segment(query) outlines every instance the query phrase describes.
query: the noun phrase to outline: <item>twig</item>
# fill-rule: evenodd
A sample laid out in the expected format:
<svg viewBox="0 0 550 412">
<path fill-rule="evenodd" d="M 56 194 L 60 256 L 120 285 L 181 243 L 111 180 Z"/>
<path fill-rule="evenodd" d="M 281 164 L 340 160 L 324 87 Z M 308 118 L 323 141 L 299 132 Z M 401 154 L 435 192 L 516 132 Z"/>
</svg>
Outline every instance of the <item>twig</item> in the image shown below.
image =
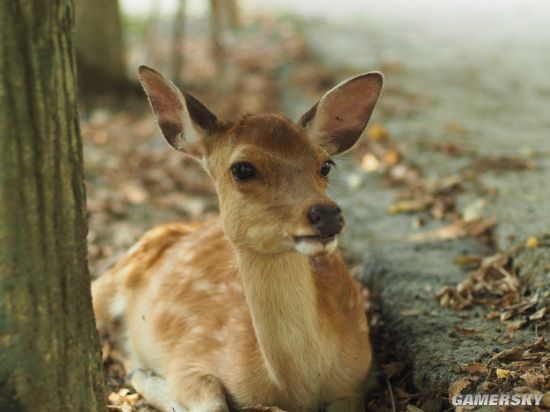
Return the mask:
<svg viewBox="0 0 550 412">
<path fill-rule="evenodd" d="M 388 387 L 390 395 L 391 404 L 392 410 L 392 412 L 397 412 L 394 396 L 393 390 L 390 382 L 387 376 L 384 377 L 384 378 Z"/>
</svg>

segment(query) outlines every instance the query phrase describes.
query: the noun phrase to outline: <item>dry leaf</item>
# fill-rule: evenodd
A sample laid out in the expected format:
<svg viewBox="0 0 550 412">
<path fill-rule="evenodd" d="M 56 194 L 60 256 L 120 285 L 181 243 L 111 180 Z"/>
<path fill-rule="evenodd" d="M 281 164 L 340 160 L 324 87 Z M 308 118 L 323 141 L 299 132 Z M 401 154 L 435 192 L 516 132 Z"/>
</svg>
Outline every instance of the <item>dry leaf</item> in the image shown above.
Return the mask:
<svg viewBox="0 0 550 412">
<path fill-rule="evenodd" d="M 366 172 L 369 173 L 373 172 L 379 169 L 380 165 L 380 161 L 372 154 L 368 153 L 363 156 L 360 167 Z"/>
<path fill-rule="evenodd" d="M 422 309 L 410 308 L 412 309 L 405 309 L 400 311 L 400 315 L 408 317 L 409 316 L 419 316 L 425 313 L 424 312 Z"/>
<path fill-rule="evenodd" d="M 496 375 L 499 380 L 505 379 L 511 376 L 512 375 L 512 371 L 504 369 L 497 368 L 496 371 Z"/>
<path fill-rule="evenodd" d="M 470 336 L 478 332 L 478 331 L 472 328 L 468 328 L 461 326 L 463 325 L 456 324 L 455 323 L 454 328 L 457 332 L 463 336 Z"/>
<path fill-rule="evenodd" d="M 395 150 L 388 150 L 384 155 L 382 159 L 383 163 L 388 167 L 390 167 L 394 166 L 399 163 L 400 159 L 400 153 Z"/>
<path fill-rule="evenodd" d="M 407 407 L 407 412 L 423 412 L 423 410 L 411 404 L 408 404 Z"/>
<path fill-rule="evenodd" d="M 543 308 L 537 311 L 530 316 L 529 315 L 529 320 L 533 321 L 543 319 L 546 314 L 548 310 L 548 308 L 547 307 L 543 307 Z"/>
<path fill-rule="evenodd" d="M 388 208 L 388 213 L 393 214 L 391 215 L 405 213 L 416 212 L 424 210 L 431 205 L 431 199 L 411 199 L 409 200 L 405 200 L 395 203 Z"/>
<path fill-rule="evenodd" d="M 480 256 L 472 255 L 462 255 L 455 258 L 454 257 L 453 263 L 458 266 L 462 267 L 471 266 L 479 266 L 481 263 L 482 259 Z"/>
<path fill-rule="evenodd" d="M 399 387 L 395 387 L 397 388 L 394 388 L 395 393 L 399 399 L 404 399 L 408 400 L 415 396 L 407 392 L 403 389 Z"/>
<path fill-rule="evenodd" d="M 533 236 L 531 237 L 530 237 L 526 240 L 525 244 L 527 248 L 534 249 L 538 247 L 539 243 L 537 238 Z"/>
<path fill-rule="evenodd" d="M 414 234 L 408 237 L 408 240 L 415 241 L 443 240 L 459 238 L 470 236 L 471 237 L 475 237 L 479 236 L 496 225 L 497 222 L 495 218 L 491 218 L 483 219 L 481 218 L 470 221 L 459 220 L 449 225 L 425 232 Z"/>
<path fill-rule="evenodd" d="M 367 129 L 367 136 L 369 139 L 376 140 L 384 140 L 388 138 L 389 137 L 389 133 L 388 131 L 382 124 L 378 123 L 372 123 Z"/>
<path fill-rule="evenodd" d="M 391 362 L 387 364 L 382 366 L 383 369 L 388 378 L 391 378 L 400 374 L 403 370 L 405 366 L 404 363 L 400 362 Z"/>
<path fill-rule="evenodd" d="M 543 374 L 534 372 L 527 372 L 520 376 L 520 378 L 526 382 L 528 386 L 533 387 L 541 386 L 545 384 L 545 378 Z"/>
<path fill-rule="evenodd" d="M 525 319 L 521 319 L 519 320 L 507 323 L 506 331 L 509 333 L 515 332 L 516 331 L 520 329 L 527 324 L 527 321 Z"/>
<path fill-rule="evenodd" d="M 485 319 L 490 320 L 492 320 L 500 317 L 500 312 L 498 311 L 491 311 L 485 315 Z"/>
<path fill-rule="evenodd" d="M 542 346 L 545 343 L 543 335 L 533 343 L 517 345 L 512 348 L 502 351 L 493 356 L 490 361 L 491 362 L 502 359 L 515 360 L 521 360 L 525 358 L 529 351 L 536 349 Z"/>
<path fill-rule="evenodd" d="M 450 384 L 449 389 L 449 398 L 453 398 L 454 396 L 458 395 L 465 389 L 470 386 L 470 385 L 472 381 L 469 377 L 464 377 Z"/>
<path fill-rule="evenodd" d="M 489 369 L 486 364 L 474 362 L 469 364 L 465 366 L 466 371 L 471 374 L 484 374 L 489 372 Z"/>
</svg>

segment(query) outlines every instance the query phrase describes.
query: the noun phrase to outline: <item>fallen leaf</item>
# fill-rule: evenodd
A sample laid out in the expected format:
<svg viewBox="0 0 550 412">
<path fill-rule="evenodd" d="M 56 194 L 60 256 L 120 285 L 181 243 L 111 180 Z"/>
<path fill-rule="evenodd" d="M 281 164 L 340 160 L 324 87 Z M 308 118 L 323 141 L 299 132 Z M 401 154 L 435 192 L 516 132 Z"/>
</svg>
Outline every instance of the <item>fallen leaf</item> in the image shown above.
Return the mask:
<svg viewBox="0 0 550 412">
<path fill-rule="evenodd" d="M 509 333 L 514 332 L 520 329 L 527 324 L 527 320 L 523 319 L 519 319 L 521 320 L 514 321 L 507 323 L 506 330 Z"/>
<path fill-rule="evenodd" d="M 478 332 L 478 331 L 472 328 L 463 327 L 462 325 L 456 324 L 455 323 L 454 328 L 457 332 L 463 336 L 470 336 Z"/>
<path fill-rule="evenodd" d="M 489 218 L 485 219 L 481 218 L 470 221 L 459 220 L 449 225 L 425 232 L 414 234 L 408 237 L 408 240 L 415 241 L 444 240 L 466 237 L 475 237 L 479 236 L 496 225 L 497 221 L 495 218 Z"/>
<path fill-rule="evenodd" d="M 388 213 L 392 214 L 392 215 L 404 213 L 416 212 L 424 210 L 429 207 L 431 203 L 431 199 L 413 199 L 409 200 L 404 200 L 396 203 L 392 205 L 388 208 Z"/>
<path fill-rule="evenodd" d="M 484 208 L 487 206 L 487 200 L 482 198 L 468 204 L 464 209 L 463 214 L 463 218 L 466 222 L 482 218 Z"/>
<path fill-rule="evenodd" d="M 412 309 L 405 309 L 400 311 L 400 315 L 408 317 L 409 316 L 419 316 L 425 313 L 424 312 L 422 309 L 410 308 Z"/>
<path fill-rule="evenodd" d="M 404 363 L 400 362 L 390 362 L 390 363 L 383 365 L 382 366 L 383 369 L 388 378 L 391 378 L 396 376 L 400 374 L 403 370 L 405 366 Z"/>
<path fill-rule="evenodd" d="M 491 311 L 485 315 L 485 319 L 490 320 L 492 320 L 500 317 L 500 312 L 498 311 Z"/>
<path fill-rule="evenodd" d="M 482 259 L 480 256 L 474 255 L 463 255 L 461 256 L 457 256 L 453 261 L 454 264 L 461 267 L 472 266 L 479 266 L 481 263 Z"/>
<path fill-rule="evenodd" d="M 448 125 L 446 127 L 446 131 L 451 133 L 462 134 L 466 134 L 467 131 L 466 130 L 461 124 L 455 121 L 448 123 Z"/>
<path fill-rule="evenodd" d="M 373 172 L 379 169 L 380 165 L 380 161 L 372 154 L 368 153 L 363 156 L 360 167 L 366 172 L 369 173 Z"/>
<path fill-rule="evenodd" d="M 473 363 L 467 364 L 465 368 L 468 373 L 475 374 L 484 374 L 489 372 L 489 369 L 486 364 L 475 362 Z"/>
<path fill-rule="evenodd" d="M 464 377 L 450 384 L 449 389 L 449 398 L 453 398 L 454 396 L 458 395 L 465 389 L 470 386 L 470 385 L 472 381 L 469 377 Z"/>
<path fill-rule="evenodd" d="M 474 169 L 483 172 L 490 170 L 498 171 L 502 172 L 522 170 L 533 170 L 533 164 L 526 160 L 520 158 L 508 156 L 493 156 L 491 157 L 486 157 L 475 160 L 470 166 L 470 169 Z"/>
<path fill-rule="evenodd" d="M 543 307 L 543 308 L 537 311 L 531 315 L 529 316 L 529 320 L 531 320 L 531 321 L 543 319 L 546 314 L 548 310 L 548 308 L 547 307 Z"/>
<path fill-rule="evenodd" d="M 493 356 L 490 361 L 491 362 L 502 359 L 515 360 L 520 360 L 524 359 L 526 355 L 532 350 L 540 347 L 545 344 L 544 337 L 542 336 L 532 343 L 518 345 L 506 350 L 500 352 Z"/>
<path fill-rule="evenodd" d="M 408 400 L 415 396 L 407 392 L 403 389 L 399 387 L 395 387 L 397 388 L 394 388 L 395 394 L 396 394 L 398 398 Z"/>
<path fill-rule="evenodd" d="M 543 374 L 534 372 L 527 372 L 520 376 L 520 378 L 526 382 L 528 386 L 533 387 L 541 386 L 545 384 L 545 378 Z"/>
<path fill-rule="evenodd" d="M 400 157 L 400 153 L 395 150 L 388 150 L 384 155 L 382 159 L 383 162 L 386 166 L 391 167 L 399 163 Z"/>
<path fill-rule="evenodd" d="M 496 371 L 496 375 L 499 380 L 505 379 L 511 376 L 512 375 L 512 371 L 504 369 L 497 368 Z"/>
<path fill-rule="evenodd" d="M 407 407 L 407 412 L 423 412 L 423 410 L 411 404 L 408 404 Z"/>
<path fill-rule="evenodd" d="M 382 124 L 378 123 L 372 123 L 367 129 L 367 136 L 369 139 L 376 140 L 384 140 L 388 138 L 389 137 L 389 133 L 388 131 Z"/>
<path fill-rule="evenodd" d="M 538 247 L 539 243 L 537 238 L 533 236 L 531 237 L 530 237 L 526 240 L 525 244 L 527 248 L 534 249 Z"/>
</svg>

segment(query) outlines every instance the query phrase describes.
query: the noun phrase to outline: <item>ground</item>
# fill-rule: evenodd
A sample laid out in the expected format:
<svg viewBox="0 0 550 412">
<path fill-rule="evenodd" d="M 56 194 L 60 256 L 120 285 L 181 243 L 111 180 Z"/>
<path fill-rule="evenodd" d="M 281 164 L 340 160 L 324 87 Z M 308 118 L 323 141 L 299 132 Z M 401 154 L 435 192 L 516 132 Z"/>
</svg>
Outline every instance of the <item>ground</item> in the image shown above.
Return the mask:
<svg viewBox="0 0 550 412">
<path fill-rule="evenodd" d="M 550 212 L 547 205 L 549 196 L 550 140 L 544 138 L 550 86 L 540 70 L 548 64 L 526 65 L 530 75 L 513 70 L 519 61 L 528 62 L 530 55 L 522 45 L 502 36 L 451 53 L 436 46 L 430 33 L 417 30 L 414 42 L 379 23 L 349 25 L 260 16 L 229 40 L 226 68 L 215 67 L 209 59 L 200 29 L 185 47 L 195 58 L 186 65 L 180 82 L 222 117 L 231 118 L 247 112 L 280 111 L 295 119 L 336 82 L 365 70 L 378 69 L 386 74 L 386 88 L 369 129 L 356 149 L 340 161 L 330 192 L 343 207 L 349 225 L 343 239 L 346 254 L 364 288 L 365 304 L 370 316 L 378 364 L 367 406 L 371 411 L 397 410 L 450 411 L 449 397 L 459 393 L 529 392 L 550 394 L 550 360 L 548 343 L 550 303 Z M 90 264 L 93 277 L 102 274 L 148 228 L 159 223 L 178 220 L 203 220 L 218 210 L 213 188 L 199 165 L 170 149 L 161 137 L 143 99 L 118 102 L 114 109 L 95 109 L 96 105 L 83 106 L 83 126 L 90 221 Z M 111 408 L 121 410 L 148 409 L 126 384 L 119 353 L 104 340 L 104 355 L 108 370 Z M 131 60 L 136 67 L 146 53 L 134 44 Z M 508 40 L 505 54 L 497 46 Z"/>
</svg>

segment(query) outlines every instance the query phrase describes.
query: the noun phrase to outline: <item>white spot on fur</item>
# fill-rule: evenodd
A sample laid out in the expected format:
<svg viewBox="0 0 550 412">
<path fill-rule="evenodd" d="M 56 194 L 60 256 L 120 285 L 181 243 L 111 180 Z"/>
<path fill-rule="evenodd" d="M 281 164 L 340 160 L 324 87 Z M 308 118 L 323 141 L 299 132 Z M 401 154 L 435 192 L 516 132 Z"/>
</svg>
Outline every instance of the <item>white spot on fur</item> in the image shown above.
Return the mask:
<svg viewBox="0 0 550 412">
<path fill-rule="evenodd" d="M 191 262 L 195 259 L 195 255 L 196 255 L 193 251 L 188 248 L 184 248 L 180 254 L 181 257 L 179 258 L 181 263 L 187 263 Z"/>
<path fill-rule="evenodd" d="M 189 333 L 193 335 L 200 335 L 205 333 L 205 328 L 200 326 L 196 326 L 191 329 Z"/>
<path fill-rule="evenodd" d="M 124 313 L 126 309 L 126 301 L 125 297 L 121 294 L 117 294 L 113 300 L 112 301 L 109 310 L 110 313 L 113 318 L 117 318 L 121 317 Z"/>
<path fill-rule="evenodd" d="M 219 342 L 222 342 L 226 340 L 227 334 L 225 330 L 221 330 L 219 331 L 215 331 L 211 336 Z"/>
<path fill-rule="evenodd" d="M 200 281 L 196 281 L 193 285 L 193 289 L 197 290 L 198 291 L 207 291 L 212 290 L 213 285 L 211 282 L 202 280 Z"/>
</svg>

